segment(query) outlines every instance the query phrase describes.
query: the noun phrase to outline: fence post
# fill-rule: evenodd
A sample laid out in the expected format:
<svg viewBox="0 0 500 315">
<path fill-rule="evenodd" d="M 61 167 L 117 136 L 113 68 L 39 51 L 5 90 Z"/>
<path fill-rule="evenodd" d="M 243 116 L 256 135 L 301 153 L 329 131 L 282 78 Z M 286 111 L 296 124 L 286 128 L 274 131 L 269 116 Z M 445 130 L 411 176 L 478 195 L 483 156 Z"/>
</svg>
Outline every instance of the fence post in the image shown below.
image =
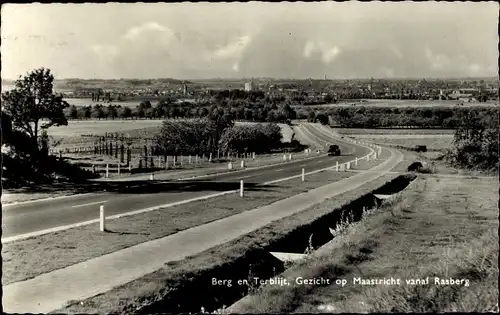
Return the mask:
<svg viewBox="0 0 500 315">
<path fill-rule="evenodd" d="M 283 155 L 283 160 L 286 161 L 287 159 L 286 154 Z"/>
<path fill-rule="evenodd" d="M 198 164 L 198 160 L 199 158 L 197 154 L 195 158 L 195 163 Z"/>
<path fill-rule="evenodd" d="M 255 159 L 255 152 L 252 153 L 252 158 Z"/>
<path fill-rule="evenodd" d="M 174 154 L 173 159 L 173 167 L 177 166 L 176 165 L 176 157 Z"/>
<path fill-rule="evenodd" d="M 157 163 L 158 161 L 158 167 L 161 168 L 161 156 L 158 156 L 157 161 L 158 159 Z"/>
<path fill-rule="evenodd" d="M 305 180 L 305 170 L 306 169 L 302 168 L 302 182 L 306 181 Z"/>
<path fill-rule="evenodd" d="M 188 163 L 191 164 L 192 162 L 192 158 L 190 154 L 188 157 Z"/>
<path fill-rule="evenodd" d="M 209 158 L 209 162 L 212 162 L 212 153 L 210 153 Z"/>
<path fill-rule="evenodd" d="M 244 184 L 243 180 L 240 180 L 240 197 L 243 197 L 244 195 Z"/>
<path fill-rule="evenodd" d="M 100 208 L 100 231 L 103 232 L 106 230 L 105 221 L 104 205 L 101 205 Z"/>
<path fill-rule="evenodd" d="M 231 161 L 230 163 L 229 161 L 228 165 L 228 169 L 230 170 L 234 167 L 231 166 L 233 166 Z"/>
<path fill-rule="evenodd" d="M 241 168 L 244 168 L 245 166 L 245 162 L 243 159 L 241 162 Z"/>
<path fill-rule="evenodd" d="M 109 164 L 106 164 L 106 178 L 110 177 L 109 176 Z"/>
<path fill-rule="evenodd" d="M 131 162 L 128 166 L 129 171 L 131 174 L 132 167 Z"/>
<path fill-rule="evenodd" d="M 120 174 L 120 163 L 117 163 L 118 168 L 117 172 L 119 176 Z"/>
<path fill-rule="evenodd" d="M 292 154 L 290 152 L 288 159 L 291 160 L 292 160 Z"/>
<path fill-rule="evenodd" d="M 339 170 L 339 164 L 337 160 L 336 162 L 335 171 L 338 172 Z"/>
<path fill-rule="evenodd" d="M 355 166 L 358 166 L 358 159 L 356 156 L 355 161 Z"/>
<path fill-rule="evenodd" d="M 154 180 L 154 173 L 151 173 L 150 176 L 150 180 Z"/>
</svg>

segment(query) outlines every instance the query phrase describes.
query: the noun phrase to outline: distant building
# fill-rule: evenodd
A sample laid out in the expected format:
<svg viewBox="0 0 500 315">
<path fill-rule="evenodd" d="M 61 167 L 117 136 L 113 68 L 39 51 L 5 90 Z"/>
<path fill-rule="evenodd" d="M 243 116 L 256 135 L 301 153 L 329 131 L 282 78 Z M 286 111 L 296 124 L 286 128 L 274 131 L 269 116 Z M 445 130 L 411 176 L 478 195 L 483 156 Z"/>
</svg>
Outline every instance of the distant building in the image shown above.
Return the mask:
<svg viewBox="0 0 500 315">
<path fill-rule="evenodd" d="M 245 91 L 252 91 L 253 89 L 253 84 L 252 82 L 248 82 L 246 83 L 245 84 Z"/>
</svg>

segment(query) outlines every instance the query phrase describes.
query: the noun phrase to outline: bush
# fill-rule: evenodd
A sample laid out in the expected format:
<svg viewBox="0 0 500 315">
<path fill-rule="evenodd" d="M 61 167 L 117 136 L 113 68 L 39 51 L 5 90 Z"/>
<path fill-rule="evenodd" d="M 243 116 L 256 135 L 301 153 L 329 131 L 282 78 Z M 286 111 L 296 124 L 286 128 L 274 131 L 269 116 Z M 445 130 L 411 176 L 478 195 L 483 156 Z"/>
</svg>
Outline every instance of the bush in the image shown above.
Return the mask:
<svg viewBox="0 0 500 315">
<path fill-rule="evenodd" d="M 221 138 L 221 149 L 224 154 L 228 152 L 236 152 L 240 153 L 247 152 L 266 153 L 281 147 L 281 140 L 282 138 L 281 129 L 276 123 L 269 123 L 267 124 L 245 125 L 235 126 L 226 130 Z"/>
</svg>

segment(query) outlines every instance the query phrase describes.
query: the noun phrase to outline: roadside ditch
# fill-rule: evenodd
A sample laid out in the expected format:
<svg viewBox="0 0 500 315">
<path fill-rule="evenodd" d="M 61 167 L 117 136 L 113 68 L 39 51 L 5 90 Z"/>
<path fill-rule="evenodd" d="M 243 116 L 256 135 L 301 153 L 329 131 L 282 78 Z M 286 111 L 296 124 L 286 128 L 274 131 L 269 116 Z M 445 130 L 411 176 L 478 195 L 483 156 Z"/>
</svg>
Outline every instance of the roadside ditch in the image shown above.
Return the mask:
<svg viewBox="0 0 500 315">
<path fill-rule="evenodd" d="M 397 177 L 381 186 L 338 208 L 333 209 L 329 213 L 318 218 L 309 224 L 301 226 L 281 237 L 270 241 L 268 246 L 252 248 L 240 257 L 199 274 L 188 275 L 173 286 L 169 286 L 171 290 L 138 309 L 128 310 L 134 314 L 169 313 L 199 313 L 202 308 L 206 312 L 211 312 L 231 305 L 255 290 L 260 286 L 260 282 L 277 276 L 287 269 L 288 264 L 273 256 L 270 252 L 280 252 L 302 254 L 312 245 L 312 249 L 317 249 L 329 242 L 334 238 L 330 230 L 336 228 L 346 218 L 350 218 L 350 222 L 356 222 L 361 219 L 364 211 L 379 207 L 383 201 L 373 195 L 391 195 L 401 192 L 413 181 L 418 177 L 414 174 L 405 174 Z M 224 279 L 225 283 L 216 285 L 211 282 L 215 279 L 219 280 Z M 260 281 L 255 281 L 256 277 Z"/>
</svg>

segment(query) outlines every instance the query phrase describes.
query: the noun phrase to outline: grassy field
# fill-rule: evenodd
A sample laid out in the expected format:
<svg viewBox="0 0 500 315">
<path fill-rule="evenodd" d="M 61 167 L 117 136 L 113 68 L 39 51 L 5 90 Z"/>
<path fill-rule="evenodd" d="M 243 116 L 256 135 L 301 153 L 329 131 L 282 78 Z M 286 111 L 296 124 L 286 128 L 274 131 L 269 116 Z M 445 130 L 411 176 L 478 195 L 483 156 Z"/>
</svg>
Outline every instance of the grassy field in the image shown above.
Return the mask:
<svg viewBox="0 0 500 315">
<path fill-rule="evenodd" d="M 473 312 L 498 311 L 498 207 L 496 198 L 492 198 L 497 192 L 497 179 L 447 178 L 436 176 L 421 176 L 405 191 L 392 201 L 386 202 L 383 206 L 360 222 L 347 229 L 342 236 L 338 237 L 318 251 L 310 258 L 295 265 L 281 275 L 293 282 L 291 286 L 267 286 L 259 292 L 234 306 L 230 311 L 240 313 L 306 313 L 329 312 L 337 313 L 432 312 Z M 320 277 L 335 280 L 346 280 L 346 285 L 297 285 L 293 280 L 300 276 L 305 278 Z M 368 279 L 392 278 L 401 280 L 401 285 L 361 285 L 353 282 L 355 278 Z M 457 285 L 436 284 L 435 277 L 442 279 L 465 279 Z M 405 280 L 429 278 L 429 283 L 420 285 L 407 284 Z"/>
<path fill-rule="evenodd" d="M 352 172 L 339 172 L 326 171 L 308 175 L 305 182 L 298 178 L 285 181 L 268 186 L 249 188 L 243 200 L 238 194 L 225 195 L 205 200 L 114 220 L 107 223 L 107 228 L 115 233 L 100 234 L 95 225 L 90 225 L 5 244 L 2 247 L 3 267 L 3 284 L 20 281 L 44 273 L 112 252 L 144 242 L 166 236 L 173 233 L 268 204 L 354 175 Z M 358 167 L 352 167 L 360 170 L 372 167 L 381 161 L 373 162 L 360 161 Z M 385 151 L 381 158 L 388 156 L 389 152 Z M 77 250 L 82 248 L 89 248 L 85 251 Z"/>
<path fill-rule="evenodd" d="M 454 130 L 444 129 L 435 130 L 433 129 L 355 129 L 340 128 L 335 129 L 339 134 L 352 136 L 359 139 L 368 141 L 382 145 L 392 145 L 408 147 L 414 147 L 418 145 L 426 145 L 428 150 L 444 150 L 450 148 L 454 137 Z"/>
<path fill-rule="evenodd" d="M 54 141 L 61 141 L 61 144 L 57 147 L 62 149 L 77 146 L 93 146 L 93 138 L 86 138 L 81 136 L 86 134 L 103 135 L 106 133 L 123 133 L 127 136 L 134 137 L 154 137 L 161 127 L 163 119 L 155 119 L 153 120 L 145 119 L 143 120 L 100 120 L 68 121 L 68 126 L 51 127 L 48 132 L 49 136 L 53 136 Z M 283 141 L 289 142 L 293 132 L 290 126 L 283 124 L 279 124 L 282 129 Z M 236 125 L 243 124 L 252 124 L 244 122 L 236 122 Z"/>
<path fill-rule="evenodd" d="M 369 99 L 364 101 L 340 102 L 336 104 L 314 105 L 320 107 L 326 107 L 353 106 L 380 107 L 453 107 L 462 102 L 457 100 L 395 100 L 373 99 Z M 463 102 L 463 106 L 467 107 L 470 106 L 498 106 L 498 101 L 489 101 L 485 103 Z"/>
<path fill-rule="evenodd" d="M 111 105 L 118 106 L 118 105 L 123 107 L 126 106 L 133 108 L 139 105 L 141 101 L 140 100 L 118 101 L 113 101 L 109 103 L 103 102 L 105 101 L 99 101 L 101 102 L 94 101 L 93 102 L 91 98 L 65 98 L 64 100 L 70 104 L 76 106 L 76 107 L 91 106 L 98 104 L 105 106 Z M 155 104 L 154 100 L 150 103 Z"/>
</svg>

